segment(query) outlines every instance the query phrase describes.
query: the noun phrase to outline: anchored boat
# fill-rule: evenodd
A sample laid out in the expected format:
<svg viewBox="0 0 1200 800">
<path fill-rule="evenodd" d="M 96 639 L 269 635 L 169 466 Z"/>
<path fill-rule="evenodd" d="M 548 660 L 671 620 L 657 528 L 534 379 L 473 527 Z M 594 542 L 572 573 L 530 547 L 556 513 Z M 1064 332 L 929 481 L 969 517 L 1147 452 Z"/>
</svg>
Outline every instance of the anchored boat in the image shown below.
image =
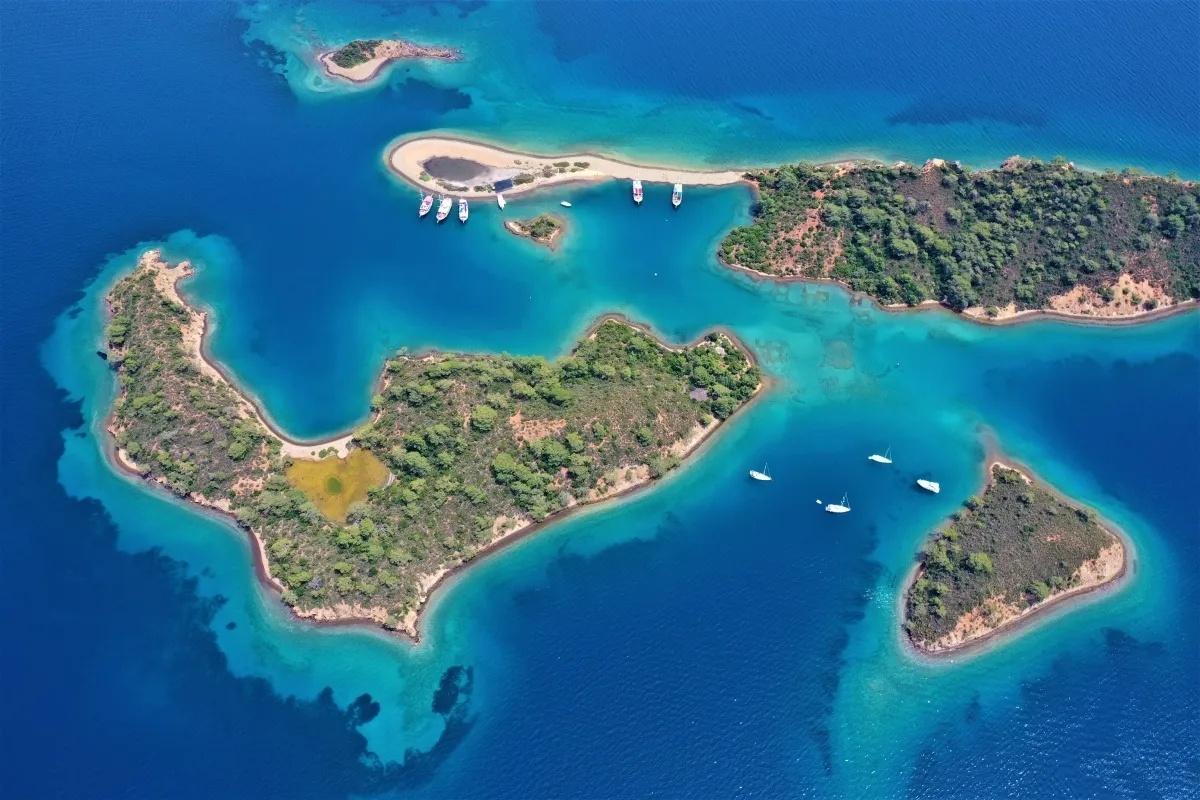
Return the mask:
<svg viewBox="0 0 1200 800">
<path fill-rule="evenodd" d="M 683 187 L 682 183 L 676 183 L 674 186 L 671 199 L 672 205 L 677 208 L 682 203 Z"/>
<path fill-rule="evenodd" d="M 643 199 L 643 190 L 641 180 L 633 180 L 632 193 L 634 202 L 640 205 Z"/>
<path fill-rule="evenodd" d="M 886 451 L 884 455 L 873 454 L 869 456 L 869 460 L 879 463 L 886 464 L 892 464 L 890 446 Z"/>
<path fill-rule="evenodd" d="M 497 193 L 496 197 L 498 206 L 502 211 L 506 205 L 506 201 L 501 193 Z"/>
<path fill-rule="evenodd" d="M 932 493 L 936 494 L 940 492 L 940 485 L 939 483 L 922 479 L 916 481 L 918 486 Z"/>
<path fill-rule="evenodd" d="M 439 223 L 443 222 L 448 216 L 452 207 L 452 200 L 447 197 L 443 197 L 440 202 L 437 214 L 436 215 L 436 221 Z"/>
<path fill-rule="evenodd" d="M 566 201 L 560 201 L 560 205 L 564 207 L 570 208 L 572 205 L 570 202 Z"/>
<path fill-rule="evenodd" d="M 824 507 L 826 512 L 839 514 L 848 512 L 851 510 L 848 504 L 848 495 L 845 493 L 840 503 L 829 504 Z"/>
<path fill-rule="evenodd" d="M 458 202 L 458 207 L 459 211 L 458 216 L 461 223 L 467 222 L 469 213 L 468 208 L 468 201 L 464 198 L 460 198 Z"/>
<path fill-rule="evenodd" d="M 419 218 L 422 218 L 428 214 L 433 206 L 434 198 L 432 194 L 428 194 L 423 197 L 419 211 Z"/>
<path fill-rule="evenodd" d="M 772 481 L 772 477 L 770 476 L 768 468 L 766 464 L 764 464 L 763 471 L 749 470 L 749 476 L 753 479 L 759 481 Z"/>
</svg>

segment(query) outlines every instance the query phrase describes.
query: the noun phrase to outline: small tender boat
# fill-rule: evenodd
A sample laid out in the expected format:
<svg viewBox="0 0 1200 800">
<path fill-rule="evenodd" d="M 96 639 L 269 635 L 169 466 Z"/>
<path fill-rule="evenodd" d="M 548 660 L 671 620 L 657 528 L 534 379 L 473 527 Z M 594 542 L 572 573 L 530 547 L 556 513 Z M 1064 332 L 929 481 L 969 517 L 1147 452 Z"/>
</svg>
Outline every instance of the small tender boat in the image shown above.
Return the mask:
<svg viewBox="0 0 1200 800">
<path fill-rule="evenodd" d="M 432 208 L 434 200 L 433 194 L 428 194 L 423 197 L 419 211 L 419 218 L 422 218 L 428 214 Z"/>
<path fill-rule="evenodd" d="M 448 217 L 452 207 L 452 200 L 447 197 L 443 197 L 440 202 L 436 216 L 436 220 L 439 224 Z"/>
<path fill-rule="evenodd" d="M 635 203 L 640 205 L 643 199 L 643 190 L 641 180 L 634 180 L 632 188 L 633 199 Z"/>
<path fill-rule="evenodd" d="M 467 222 L 469 213 L 467 200 L 464 198 L 460 198 L 458 202 L 458 207 L 459 211 L 458 215 L 460 222 L 464 223 Z"/>
<path fill-rule="evenodd" d="M 892 463 L 890 447 L 886 450 L 884 455 L 873 454 L 869 456 L 869 460 L 879 463 L 886 464 L 890 464 Z"/>
<path fill-rule="evenodd" d="M 496 195 L 498 207 L 502 210 L 506 207 L 506 201 L 502 194 L 500 192 Z"/>
<path fill-rule="evenodd" d="M 940 492 L 940 485 L 939 483 L 922 479 L 917 479 L 917 485 L 926 490 L 935 494 Z"/>
<path fill-rule="evenodd" d="M 564 207 L 571 207 L 572 205 L 570 202 L 566 201 L 560 201 L 560 205 Z"/>
<path fill-rule="evenodd" d="M 764 464 L 763 471 L 749 470 L 749 476 L 753 479 L 759 481 L 772 481 L 772 477 L 770 476 L 768 468 L 766 464 Z"/>
<path fill-rule="evenodd" d="M 824 507 L 826 512 L 839 514 L 848 512 L 851 510 L 848 504 L 848 495 L 845 493 L 840 503 L 829 504 Z"/>
<path fill-rule="evenodd" d="M 683 187 L 682 183 L 676 183 L 674 186 L 671 198 L 672 205 L 677 208 L 682 203 Z"/>
</svg>

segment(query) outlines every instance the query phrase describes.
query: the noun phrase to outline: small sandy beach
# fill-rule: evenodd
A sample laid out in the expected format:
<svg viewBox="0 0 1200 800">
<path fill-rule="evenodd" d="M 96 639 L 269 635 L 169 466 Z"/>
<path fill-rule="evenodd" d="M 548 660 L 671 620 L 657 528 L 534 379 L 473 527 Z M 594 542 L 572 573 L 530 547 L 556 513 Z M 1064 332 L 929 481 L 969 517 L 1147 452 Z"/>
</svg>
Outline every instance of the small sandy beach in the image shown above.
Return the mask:
<svg viewBox="0 0 1200 800">
<path fill-rule="evenodd" d="M 397 176 L 417 187 L 430 191 L 444 189 L 436 183 L 439 178 L 445 183 L 467 188 L 453 190 L 458 194 L 476 197 L 491 197 L 496 193 L 489 189 L 476 191 L 475 187 L 523 175 L 535 175 L 535 180 L 505 189 L 504 194 L 509 195 L 573 181 L 591 181 L 608 179 L 641 180 L 646 183 L 697 185 L 729 185 L 745 180 L 741 171 L 696 171 L 632 164 L 592 154 L 572 154 L 551 156 L 526 154 L 468 140 L 449 137 L 418 137 L 390 145 L 385 155 L 387 166 Z M 435 174 L 440 166 L 451 166 L 452 170 L 442 175 Z"/>
</svg>

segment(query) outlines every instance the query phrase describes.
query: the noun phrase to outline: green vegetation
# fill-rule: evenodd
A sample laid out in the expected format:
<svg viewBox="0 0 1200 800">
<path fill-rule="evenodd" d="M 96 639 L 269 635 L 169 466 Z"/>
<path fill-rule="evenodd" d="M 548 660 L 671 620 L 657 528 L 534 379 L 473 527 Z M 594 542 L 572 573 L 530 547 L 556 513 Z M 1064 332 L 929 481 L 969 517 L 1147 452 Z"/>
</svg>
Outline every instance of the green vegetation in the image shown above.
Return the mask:
<svg viewBox="0 0 1200 800">
<path fill-rule="evenodd" d="M 918 577 L 908 591 L 906 627 L 914 643 L 931 646 L 954 629 L 963 615 L 974 610 L 986 628 L 994 627 L 1018 611 L 1078 584 L 1078 568 L 1115 542 L 1115 536 L 1099 525 L 1093 512 L 1064 503 L 1045 488 L 1027 482 L 1019 472 L 994 465 L 992 479 L 982 498 L 971 497 L 945 528 L 934 536 L 922 555 Z"/>
<path fill-rule="evenodd" d="M 532 219 L 519 221 L 515 224 L 533 239 L 542 243 L 550 243 L 563 228 L 563 224 L 560 220 L 549 214 L 544 213 Z"/>
<path fill-rule="evenodd" d="M 916 304 L 932 298 L 959 310 L 972 306 L 1045 307 L 1048 298 L 1081 284 L 1094 288 L 1111 283 L 1124 272 L 1158 285 L 1177 301 L 1200 296 L 1200 190 L 1195 183 L 1139 175 L 1080 171 L 1059 158 L 1049 163 L 1012 159 L 1001 169 L 973 172 L 953 164 L 929 164 L 923 170 L 910 166 L 861 165 L 850 168 L 804 164 L 748 173 L 760 190 L 751 225 L 732 230 L 719 248 L 724 262 L 767 273 L 838 279 L 884 303 Z"/>
<path fill-rule="evenodd" d="M 166 300 L 154 285 L 154 267 L 145 266 L 117 283 L 111 293 L 110 362 L 118 373 L 121 389 L 113 414 L 117 441 L 143 468 L 145 476 L 182 495 L 200 491 L 207 502 L 229 509 L 264 542 L 271 573 L 285 585 L 284 601 L 303 610 L 345 603 L 372 608 L 396 627 L 421 596 L 421 577 L 471 558 L 512 520 L 541 520 L 566 507 L 611 495 L 631 469 L 657 478 L 679 463 L 680 444 L 713 418 L 726 419 L 754 394 L 762 373 L 730 339 L 717 333 L 696 345 L 673 352 L 628 325 L 607 320 L 569 356 L 551 364 L 542 358 L 437 354 L 419 358 L 401 354 L 387 362 L 379 392 L 372 400 L 376 419 L 354 435 L 357 448 L 347 460 L 291 461 L 280 454 L 279 442 L 251 417 L 247 405 L 225 384 L 202 374 L 183 346 L 182 327 L 197 323 L 190 310 Z M 688 394 L 699 387 L 707 390 L 699 401 Z"/>
<path fill-rule="evenodd" d="M 334 53 L 330 58 L 334 63 L 343 68 L 350 68 L 366 62 L 374 57 L 374 50 L 383 40 L 354 40 Z"/>
</svg>

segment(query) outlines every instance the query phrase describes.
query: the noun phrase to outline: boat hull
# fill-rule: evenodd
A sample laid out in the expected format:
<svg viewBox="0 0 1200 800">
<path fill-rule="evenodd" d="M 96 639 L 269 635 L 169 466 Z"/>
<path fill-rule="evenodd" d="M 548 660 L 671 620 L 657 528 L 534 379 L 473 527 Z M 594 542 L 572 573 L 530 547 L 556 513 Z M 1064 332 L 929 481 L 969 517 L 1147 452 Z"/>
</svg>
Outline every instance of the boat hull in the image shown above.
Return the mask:
<svg viewBox="0 0 1200 800">
<path fill-rule="evenodd" d="M 773 479 L 769 476 L 764 474 L 757 471 L 749 471 L 749 476 L 753 479 L 757 481 L 764 481 L 768 482 Z"/>
<path fill-rule="evenodd" d="M 878 463 L 887 464 L 891 464 L 892 460 L 883 456 L 877 455 L 871 455 L 868 460 Z"/>
<path fill-rule="evenodd" d="M 924 480 L 918 480 L 917 485 L 921 488 L 935 494 L 940 493 L 940 486 L 938 483 Z"/>
<path fill-rule="evenodd" d="M 825 507 L 826 512 L 838 514 L 847 513 L 852 509 L 848 507 L 836 504 L 830 504 Z"/>
</svg>

